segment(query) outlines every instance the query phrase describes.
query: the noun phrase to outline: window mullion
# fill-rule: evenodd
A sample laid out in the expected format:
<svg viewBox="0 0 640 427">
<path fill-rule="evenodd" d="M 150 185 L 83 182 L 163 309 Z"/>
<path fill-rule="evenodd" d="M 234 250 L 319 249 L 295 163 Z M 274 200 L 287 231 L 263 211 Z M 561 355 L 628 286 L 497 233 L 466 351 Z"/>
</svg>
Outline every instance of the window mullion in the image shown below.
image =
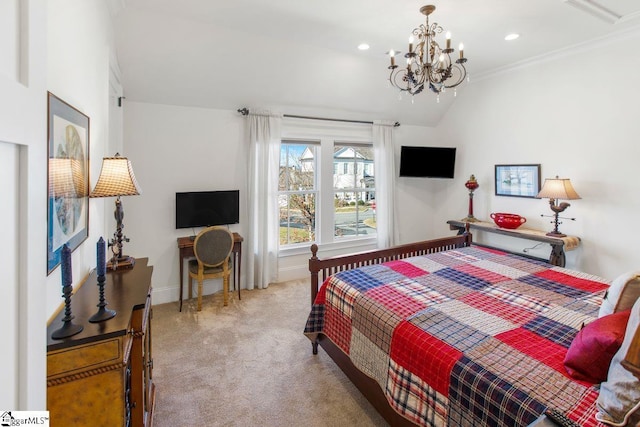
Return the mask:
<svg viewBox="0 0 640 427">
<path fill-rule="evenodd" d="M 333 140 L 327 137 L 321 138 L 321 145 L 318 168 L 318 191 L 321 199 L 319 221 L 320 219 L 319 230 L 320 242 L 325 243 L 332 242 L 334 233 L 333 226 L 334 219 L 333 202 Z"/>
</svg>

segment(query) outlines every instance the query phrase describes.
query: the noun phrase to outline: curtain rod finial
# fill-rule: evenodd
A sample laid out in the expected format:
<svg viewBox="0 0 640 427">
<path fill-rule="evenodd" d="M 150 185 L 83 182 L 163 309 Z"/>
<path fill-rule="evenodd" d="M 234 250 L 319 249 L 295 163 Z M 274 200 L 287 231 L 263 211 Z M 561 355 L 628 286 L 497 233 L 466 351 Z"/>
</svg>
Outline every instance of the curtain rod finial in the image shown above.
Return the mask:
<svg viewBox="0 0 640 427">
<path fill-rule="evenodd" d="M 249 114 L 249 110 L 245 107 L 245 108 L 238 109 L 237 112 L 241 113 L 243 116 L 247 116 Z"/>
</svg>

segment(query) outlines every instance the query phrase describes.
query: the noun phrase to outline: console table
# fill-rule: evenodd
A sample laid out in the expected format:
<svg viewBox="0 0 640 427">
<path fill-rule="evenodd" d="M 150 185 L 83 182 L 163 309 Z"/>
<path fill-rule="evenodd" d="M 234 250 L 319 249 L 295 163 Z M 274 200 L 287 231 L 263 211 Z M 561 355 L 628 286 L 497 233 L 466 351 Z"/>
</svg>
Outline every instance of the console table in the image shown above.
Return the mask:
<svg viewBox="0 0 640 427">
<path fill-rule="evenodd" d="M 520 227 L 516 229 L 509 229 L 501 228 L 491 222 L 478 221 L 476 222 L 469 222 L 469 228 L 471 229 L 529 240 L 545 243 L 551 245 L 551 254 L 548 262 L 553 265 L 564 267 L 566 263 L 565 250 L 571 250 L 577 248 L 580 243 L 580 238 L 575 236 L 557 237 L 551 237 L 546 235 L 544 231 Z M 458 230 L 458 234 L 464 233 L 467 222 L 456 220 L 448 220 L 446 224 L 449 224 L 451 230 Z"/>
<path fill-rule="evenodd" d="M 184 262 L 185 258 L 191 258 L 195 257 L 193 248 L 194 244 L 194 238 L 187 236 L 185 237 L 179 237 L 177 240 L 179 251 L 180 290 L 179 299 L 179 311 L 182 311 L 183 297 L 183 280 Z M 241 258 L 243 237 L 239 234 L 233 231 L 234 244 L 232 249 L 233 259 L 233 289 L 236 290 L 236 269 L 238 279 L 237 286 L 239 298 L 241 300 L 240 291 Z"/>
<path fill-rule="evenodd" d="M 153 361 L 151 351 L 151 279 L 153 267 L 147 265 L 148 258 L 138 258 L 133 268 L 107 272 L 104 289 L 107 308 L 117 312 L 114 318 L 98 323 L 91 323 L 87 320 L 98 310 L 99 294 L 95 269 L 72 297 L 71 302 L 74 323 L 84 327 L 80 333 L 64 339 L 51 339 L 52 332 L 61 326 L 64 312 L 59 313 L 47 328 L 47 408 L 50 412 L 51 425 L 147 427 L 152 425 L 155 400 L 155 387 L 152 381 Z"/>
</svg>

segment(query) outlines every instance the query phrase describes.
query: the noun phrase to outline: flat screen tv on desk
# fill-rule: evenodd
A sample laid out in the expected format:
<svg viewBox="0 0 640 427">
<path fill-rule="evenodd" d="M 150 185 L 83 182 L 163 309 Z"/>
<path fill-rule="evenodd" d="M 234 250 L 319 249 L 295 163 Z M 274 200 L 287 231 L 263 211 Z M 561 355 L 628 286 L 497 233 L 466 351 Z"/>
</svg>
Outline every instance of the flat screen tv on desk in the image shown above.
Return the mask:
<svg viewBox="0 0 640 427">
<path fill-rule="evenodd" d="M 201 227 L 217 225 L 225 225 L 239 223 L 239 190 L 232 190 L 228 191 L 214 191 L 180 192 L 176 192 L 176 229 Z"/>
</svg>

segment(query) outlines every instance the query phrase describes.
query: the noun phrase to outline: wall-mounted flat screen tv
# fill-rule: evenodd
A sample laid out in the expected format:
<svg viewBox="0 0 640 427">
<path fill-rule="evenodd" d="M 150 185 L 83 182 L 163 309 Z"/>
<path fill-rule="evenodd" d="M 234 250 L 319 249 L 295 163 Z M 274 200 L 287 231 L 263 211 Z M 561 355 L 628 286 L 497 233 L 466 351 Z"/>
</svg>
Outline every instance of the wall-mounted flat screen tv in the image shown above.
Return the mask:
<svg viewBox="0 0 640 427">
<path fill-rule="evenodd" d="M 399 173 L 400 177 L 417 177 L 440 178 L 454 178 L 454 174 L 456 153 L 456 148 L 448 147 L 401 146 L 400 169 Z"/>
<path fill-rule="evenodd" d="M 239 223 L 239 190 L 232 190 L 228 191 L 209 191 L 187 192 L 177 192 L 175 201 L 176 215 L 176 229 L 201 227 L 219 225 L 225 225 Z"/>
</svg>

